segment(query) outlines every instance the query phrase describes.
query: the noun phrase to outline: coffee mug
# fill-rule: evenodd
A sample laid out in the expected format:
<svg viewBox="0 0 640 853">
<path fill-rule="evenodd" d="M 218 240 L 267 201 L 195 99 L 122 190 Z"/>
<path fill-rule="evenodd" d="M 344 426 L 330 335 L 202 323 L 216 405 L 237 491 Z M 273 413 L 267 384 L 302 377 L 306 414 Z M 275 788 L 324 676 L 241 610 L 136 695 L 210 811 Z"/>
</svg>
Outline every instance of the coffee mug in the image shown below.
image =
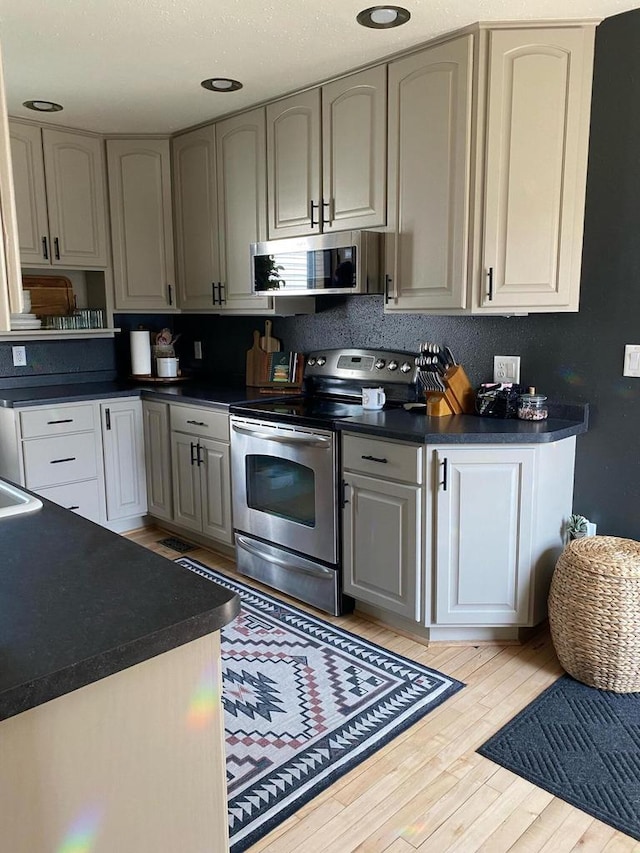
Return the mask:
<svg viewBox="0 0 640 853">
<path fill-rule="evenodd" d="M 384 390 L 381 386 L 377 388 L 362 388 L 362 404 L 364 409 L 379 410 L 383 408 L 386 398 Z"/>
<path fill-rule="evenodd" d="M 156 359 L 156 368 L 158 377 L 168 378 L 177 377 L 178 373 L 178 359 L 174 357 L 161 357 Z"/>
</svg>

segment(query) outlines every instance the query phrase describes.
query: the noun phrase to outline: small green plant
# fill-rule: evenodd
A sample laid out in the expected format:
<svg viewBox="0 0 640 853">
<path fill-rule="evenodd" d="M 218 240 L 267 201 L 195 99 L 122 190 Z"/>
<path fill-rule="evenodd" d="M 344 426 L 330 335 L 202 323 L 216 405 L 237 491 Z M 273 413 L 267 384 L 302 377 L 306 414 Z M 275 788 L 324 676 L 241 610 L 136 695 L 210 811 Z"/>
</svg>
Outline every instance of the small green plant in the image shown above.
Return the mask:
<svg viewBox="0 0 640 853">
<path fill-rule="evenodd" d="M 584 516 L 577 514 L 572 514 L 568 519 L 565 530 L 568 541 L 585 536 L 587 532 L 587 520 Z"/>
</svg>

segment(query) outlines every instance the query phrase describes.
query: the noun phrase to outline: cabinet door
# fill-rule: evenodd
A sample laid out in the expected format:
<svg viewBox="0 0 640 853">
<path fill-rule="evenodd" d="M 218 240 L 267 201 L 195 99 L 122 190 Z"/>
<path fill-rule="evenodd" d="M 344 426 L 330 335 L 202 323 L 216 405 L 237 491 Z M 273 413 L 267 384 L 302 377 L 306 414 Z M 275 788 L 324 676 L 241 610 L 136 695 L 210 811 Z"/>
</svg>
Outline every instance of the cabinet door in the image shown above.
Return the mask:
<svg viewBox="0 0 640 853">
<path fill-rule="evenodd" d="M 319 233 L 322 207 L 320 175 L 320 90 L 316 89 L 267 105 L 267 163 L 269 211 L 269 239 Z"/>
<path fill-rule="evenodd" d="M 173 153 L 174 207 L 176 226 L 176 256 L 180 307 L 187 309 L 211 309 L 213 305 L 213 285 L 220 280 L 219 267 L 215 133 L 215 126 L 211 125 L 174 138 L 172 142 Z"/>
<path fill-rule="evenodd" d="M 423 311 L 431 309 L 461 309 L 466 305 L 470 171 L 473 35 L 467 35 L 389 64 L 389 224 L 395 232 L 389 272 L 392 280 L 387 311 Z"/>
<path fill-rule="evenodd" d="M 129 400 L 120 402 L 101 403 L 101 413 L 107 511 L 107 522 L 131 516 L 145 515 L 147 508 L 144 443 L 142 417 L 142 406 L 140 400 Z"/>
<path fill-rule="evenodd" d="M 26 266 L 50 266 L 51 248 L 49 240 L 41 128 L 11 121 L 9 125 L 12 163 L 21 263 Z"/>
<path fill-rule="evenodd" d="M 103 141 L 96 137 L 48 129 L 42 131 L 49 224 L 52 246 L 52 264 L 59 266 L 104 267 L 109 266 L 106 231 L 105 177 Z"/>
<path fill-rule="evenodd" d="M 182 527 L 197 531 L 202 531 L 202 505 L 200 469 L 197 464 L 197 437 L 172 431 L 171 436 L 171 459 L 172 467 L 174 522 Z"/>
<path fill-rule="evenodd" d="M 386 218 L 386 66 L 381 66 L 341 79 L 322 87 L 323 231 L 368 228 L 385 225 Z"/>
<path fill-rule="evenodd" d="M 591 85 L 593 28 L 498 30 L 490 33 L 487 113 L 483 264 L 477 304 L 488 308 L 543 309 L 561 308 L 577 310 L 581 259 Z"/>
<path fill-rule="evenodd" d="M 219 241 L 220 255 L 220 278 L 223 285 L 221 311 L 269 309 L 271 300 L 267 297 L 254 296 L 252 292 L 253 279 L 249 249 L 250 243 L 266 240 L 266 168 L 265 111 L 260 108 L 216 124 Z"/>
<path fill-rule="evenodd" d="M 172 489 L 169 422 L 169 409 L 167 404 L 148 401 L 143 401 L 143 413 L 148 509 L 149 513 L 157 518 L 172 520 L 173 516 L 172 507 Z"/>
<path fill-rule="evenodd" d="M 199 439 L 198 456 L 200 468 L 202 504 L 202 530 L 203 534 L 228 544 L 232 544 L 230 465 L 229 445 L 207 439 Z"/>
<path fill-rule="evenodd" d="M 116 310 L 162 309 L 175 305 L 174 288 L 175 283 L 171 197 L 170 153 L 168 140 L 145 139 L 123 140 L 107 140 L 107 158 L 112 237 L 115 302 Z"/>
<path fill-rule="evenodd" d="M 434 487 L 437 491 L 435 531 L 436 605 L 435 620 L 436 624 L 493 625 L 519 625 L 528 622 L 529 586 L 533 574 L 532 555 L 533 492 L 535 448 L 465 448 L 443 447 L 435 450 Z"/>
<path fill-rule="evenodd" d="M 344 572 L 344 591 L 359 600 L 373 604 L 417 622 L 420 617 L 420 581 L 422 562 L 421 516 L 422 490 L 417 486 L 410 486 L 348 473 L 345 477 L 347 502 L 343 514 L 344 530 L 343 554 Z"/>
</svg>

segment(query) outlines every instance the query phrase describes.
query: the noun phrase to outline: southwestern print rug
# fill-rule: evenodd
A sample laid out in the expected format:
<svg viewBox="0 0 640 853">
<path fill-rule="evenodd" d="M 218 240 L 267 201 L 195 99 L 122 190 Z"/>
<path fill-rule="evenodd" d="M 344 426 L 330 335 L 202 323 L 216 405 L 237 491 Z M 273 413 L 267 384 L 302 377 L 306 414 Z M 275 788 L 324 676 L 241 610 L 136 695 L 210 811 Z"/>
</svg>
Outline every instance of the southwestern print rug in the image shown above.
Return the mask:
<svg viewBox="0 0 640 853">
<path fill-rule="evenodd" d="M 226 757 L 231 853 L 244 851 L 324 789 L 463 687 L 458 681 L 362 639 L 312 615 L 210 569 L 192 558 L 180 557 L 175 562 L 236 592 L 241 597 L 241 614 L 222 630 L 223 696 L 226 736 Z"/>
</svg>

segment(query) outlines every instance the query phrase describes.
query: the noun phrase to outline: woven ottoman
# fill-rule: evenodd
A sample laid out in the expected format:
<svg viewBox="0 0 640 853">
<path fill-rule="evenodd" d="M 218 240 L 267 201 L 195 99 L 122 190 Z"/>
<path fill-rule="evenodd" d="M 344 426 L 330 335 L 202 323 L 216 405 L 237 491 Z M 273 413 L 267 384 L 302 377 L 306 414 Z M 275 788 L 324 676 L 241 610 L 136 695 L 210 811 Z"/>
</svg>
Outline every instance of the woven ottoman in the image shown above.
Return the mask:
<svg viewBox="0 0 640 853">
<path fill-rule="evenodd" d="M 616 537 L 595 536 L 574 540 L 565 548 L 556 565 L 549 594 L 549 619 L 553 643 L 561 665 L 570 675 L 589 686 L 621 693 L 640 692 L 640 542 Z"/>
</svg>

